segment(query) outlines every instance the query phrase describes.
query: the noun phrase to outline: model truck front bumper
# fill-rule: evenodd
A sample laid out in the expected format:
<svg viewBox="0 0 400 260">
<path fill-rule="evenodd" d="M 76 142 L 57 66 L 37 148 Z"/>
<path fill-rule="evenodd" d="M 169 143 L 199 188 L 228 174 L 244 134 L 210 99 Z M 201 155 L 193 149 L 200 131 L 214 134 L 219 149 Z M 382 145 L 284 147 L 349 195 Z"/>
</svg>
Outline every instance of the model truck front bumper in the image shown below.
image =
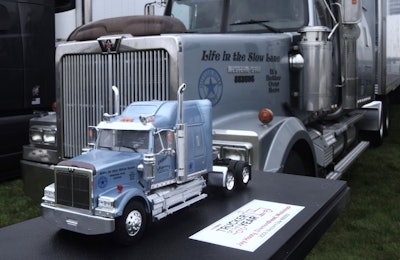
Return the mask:
<svg viewBox="0 0 400 260">
<path fill-rule="evenodd" d="M 109 233 L 113 232 L 115 229 L 115 220 L 110 218 L 106 218 L 82 213 L 73 211 L 67 209 L 55 207 L 44 203 L 41 204 L 42 216 L 46 220 L 62 229 L 70 230 L 71 231 L 88 235 L 93 235 Z"/>
</svg>

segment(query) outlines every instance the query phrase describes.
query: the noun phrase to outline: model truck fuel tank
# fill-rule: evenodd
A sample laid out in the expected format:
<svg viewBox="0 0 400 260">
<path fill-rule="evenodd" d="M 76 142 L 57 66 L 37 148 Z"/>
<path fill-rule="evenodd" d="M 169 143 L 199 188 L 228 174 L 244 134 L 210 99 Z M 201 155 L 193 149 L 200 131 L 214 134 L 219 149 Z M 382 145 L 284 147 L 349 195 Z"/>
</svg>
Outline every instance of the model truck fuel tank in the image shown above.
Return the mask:
<svg viewBox="0 0 400 260">
<path fill-rule="evenodd" d="M 332 43 L 327 39 L 330 32 L 329 28 L 321 26 L 317 26 L 315 27 L 305 27 L 300 31 L 302 38 L 300 44 L 299 43 L 301 53 L 304 58 L 304 67 L 302 71 L 302 81 L 300 85 L 300 108 L 311 112 L 329 110 L 332 106 L 334 94 L 334 90 L 332 86 Z"/>
</svg>

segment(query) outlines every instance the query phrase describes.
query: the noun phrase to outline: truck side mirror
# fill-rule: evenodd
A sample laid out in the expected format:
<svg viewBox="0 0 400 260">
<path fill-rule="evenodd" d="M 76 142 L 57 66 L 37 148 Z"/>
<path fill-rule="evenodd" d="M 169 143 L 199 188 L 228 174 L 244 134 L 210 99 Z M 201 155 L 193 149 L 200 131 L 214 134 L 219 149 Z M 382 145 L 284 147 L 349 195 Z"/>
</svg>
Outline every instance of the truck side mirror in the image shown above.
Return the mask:
<svg viewBox="0 0 400 260">
<path fill-rule="evenodd" d="M 360 0 L 342 0 L 342 20 L 343 24 L 353 24 L 357 23 L 361 20 L 362 12 L 362 1 Z"/>
</svg>

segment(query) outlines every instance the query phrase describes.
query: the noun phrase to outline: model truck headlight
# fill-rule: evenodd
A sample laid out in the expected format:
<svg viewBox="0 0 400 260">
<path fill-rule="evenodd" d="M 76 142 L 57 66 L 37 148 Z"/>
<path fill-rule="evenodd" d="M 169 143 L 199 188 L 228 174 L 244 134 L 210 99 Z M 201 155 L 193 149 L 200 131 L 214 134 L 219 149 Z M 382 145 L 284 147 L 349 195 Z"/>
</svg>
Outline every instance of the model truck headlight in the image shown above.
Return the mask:
<svg viewBox="0 0 400 260">
<path fill-rule="evenodd" d="M 95 210 L 96 215 L 102 216 L 105 217 L 114 217 L 115 207 L 114 208 L 115 203 L 114 199 L 113 199 L 109 197 L 100 196 L 98 200 L 98 206 Z"/>
<path fill-rule="evenodd" d="M 55 191 L 54 184 L 52 184 L 44 188 L 44 194 L 43 199 L 42 197 L 43 202 L 52 204 L 55 203 Z"/>
</svg>

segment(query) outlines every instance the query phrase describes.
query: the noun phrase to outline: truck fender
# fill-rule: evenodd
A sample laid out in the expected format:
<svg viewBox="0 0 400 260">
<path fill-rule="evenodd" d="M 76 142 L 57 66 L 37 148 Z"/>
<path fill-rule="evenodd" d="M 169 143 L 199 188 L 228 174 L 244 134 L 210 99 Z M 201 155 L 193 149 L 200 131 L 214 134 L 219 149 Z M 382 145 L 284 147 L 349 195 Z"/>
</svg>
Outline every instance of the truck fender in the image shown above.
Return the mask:
<svg viewBox="0 0 400 260">
<path fill-rule="evenodd" d="M 381 101 L 374 101 L 372 102 L 367 104 L 362 107 L 363 112 L 364 110 L 364 115 L 363 117 L 357 124 L 358 129 L 366 131 L 379 131 L 379 130 L 382 126 L 381 124 L 383 123 L 382 118 L 382 114 L 383 106 Z"/>
<path fill-rule="evenodd" d="M 303 162 L 309 164 L 309 175 L 315 175 L 317 171 L 315 155 L 315 152 L 313 148 L 313 144 L 307 130 L 301 121 L 294 117 L 287 117 L 280 122 L 277 130 L 275 131 L 269 146 L 267 148 L 265 161 L 263 171 L 268 172 L 282 172 L 284 168 L 285 164 L 289 157 L 294 152 L 300 156 Z"/>
</svg>

